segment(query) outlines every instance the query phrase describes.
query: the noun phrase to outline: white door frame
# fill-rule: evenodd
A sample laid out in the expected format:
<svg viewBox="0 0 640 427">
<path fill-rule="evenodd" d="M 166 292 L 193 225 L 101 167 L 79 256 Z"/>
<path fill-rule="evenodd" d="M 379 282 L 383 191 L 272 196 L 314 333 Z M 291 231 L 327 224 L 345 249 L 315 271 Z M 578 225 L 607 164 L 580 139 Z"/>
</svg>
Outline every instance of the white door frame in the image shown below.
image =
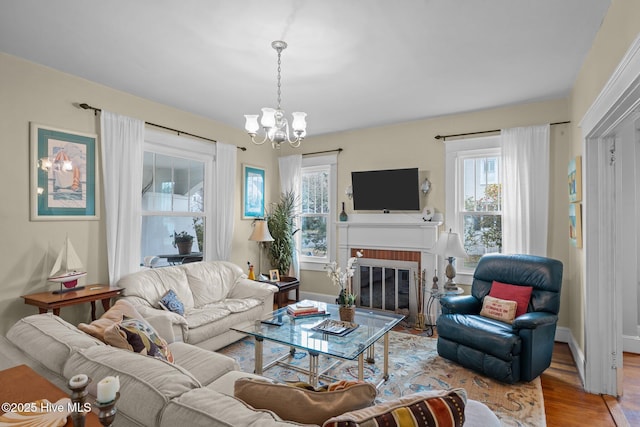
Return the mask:
<svg viewBox="0 0 640 427">
<path fill-rule="evenodd" d="M 584 319 L 585 349 L 584 380 L 586 392 L 614 395 L 621 395 L 622 355 L 622 288 L 615 275 L 616 244 L 615 209 L 615 179 L 612 164 L 615 160 L 615 145 L 611 137 L 613 129 L 640 106 L 640 34 L 633 43 L 601 92 L 580 123 L 583 138 L 584 214 L 584 255 L 582 276 L 585 283 Z"/>
</svg>

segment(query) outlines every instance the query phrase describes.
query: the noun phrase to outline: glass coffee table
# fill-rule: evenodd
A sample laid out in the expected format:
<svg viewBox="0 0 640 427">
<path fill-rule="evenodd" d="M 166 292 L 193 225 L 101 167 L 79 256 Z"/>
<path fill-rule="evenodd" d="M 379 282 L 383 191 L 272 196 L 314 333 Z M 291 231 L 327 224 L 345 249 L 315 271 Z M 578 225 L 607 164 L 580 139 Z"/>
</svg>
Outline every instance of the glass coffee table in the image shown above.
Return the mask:
<svg viewBox="0 0 640 427">
<path fill-rule="evenodd" d="M 364 380 L 365 351 L 367 354 L 366 361 L 374 364 L 374 344 L 383 337 L 384 343 L 384 354 L 383 377 L 376 385 L 378 387 L 388 379 L 389 337 L 388 332 L 402 320 L 405 316 L 384 312 L 357 308 L 354 323 L 358 326 L 343 336 L 313 328 L 330 319 L 339 321 L 338 306 L 334 304 L 316 303 L 329 314 L 328 316 L 306 317 L 293 317 L 287 314 L 287 307 L 274 311 L 269 318 L 248 325 L 230 328 L 236 331 L 253 336 L 255 340 L 255 373 L 261 375 L 267 369 L 277 364 L 283 364 L 285 359 L 295 354 L 298 349 L 309 353 L 309 371 L 303 370 L 299 366 L 286 365 L 290 368 L 308 373 L 309 383 L 314 387 L 318 385 L 320 377 L 334 379 L 324 374 L 340 361 L 339 360 L 319 372 L 319 356 L 323 355 L 342 360 L 358 360 L 358 380 Z M 270 341 L 291 347 L 290 352 L 266 365 L 263 361 L 263 340 Z"/>
</svg>

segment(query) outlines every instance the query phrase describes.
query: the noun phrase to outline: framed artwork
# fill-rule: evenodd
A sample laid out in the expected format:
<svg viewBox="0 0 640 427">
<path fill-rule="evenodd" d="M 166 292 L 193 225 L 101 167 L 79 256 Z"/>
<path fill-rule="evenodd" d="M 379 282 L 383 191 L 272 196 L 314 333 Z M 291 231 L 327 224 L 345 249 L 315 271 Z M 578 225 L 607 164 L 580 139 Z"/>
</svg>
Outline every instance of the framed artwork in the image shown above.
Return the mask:
<svg viewBox="0 0 640 427">
<path fill-rule="evenodd" d="M 280 281 L 280 279 L 279 270 L 275 269 L 271 270 L 269 270 L 269 275 L 270 281 L 276 282 Z"/>
<path fill-rule="evenodd" d="M 247 219 L 264 218 L 265 214 L 265 203 L 264 199 L 265 189 L 265 170 L 258 167 L 243 164 L 243 184 L 242 207 L 242 215 L 243 219 Z"/>
<path fill-rule="evenodd" d="M 53 128 L 30 122 L 31 164 L 31 213 L 30 217 L 32 221 L 47 220 L 99 220 L 98 180 L 96 173 L 97 158 L 96 135 Z"/>
<path fill-rule="evenodd" d="M 581 157 L 582 156 L 577 156 L 569 162 L 568 171 L 568 179 L 569 201 L 571 203 L 577 202 L 581 201 L 582 195 Z"/>
<path fill-rule="evenodd" d="M 581 203 L 570 203 L 569 206 L 569 235 L 570 241 L 573 246 L 577 248 L 582 248 L 582 225 L 581 221 L 582 213 Z"/>
</svg>

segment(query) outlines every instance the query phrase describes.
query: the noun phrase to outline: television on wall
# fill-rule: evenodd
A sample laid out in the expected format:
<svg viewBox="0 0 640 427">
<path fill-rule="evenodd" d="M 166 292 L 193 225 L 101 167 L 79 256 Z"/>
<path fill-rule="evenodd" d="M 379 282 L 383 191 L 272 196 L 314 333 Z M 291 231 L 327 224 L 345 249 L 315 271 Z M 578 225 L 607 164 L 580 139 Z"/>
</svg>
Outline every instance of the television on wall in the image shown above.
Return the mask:
<svg viewBox="0 0 640 427">
<path fill-rule="evenodd" d="M 401 169 L 365 171 L 355 171 L 351 173 L 354 208 L 355 211 L 365 210 L 386 212 L 391 211 L 420 211 L 419 184 L 418 168 Z"/>
</svg>

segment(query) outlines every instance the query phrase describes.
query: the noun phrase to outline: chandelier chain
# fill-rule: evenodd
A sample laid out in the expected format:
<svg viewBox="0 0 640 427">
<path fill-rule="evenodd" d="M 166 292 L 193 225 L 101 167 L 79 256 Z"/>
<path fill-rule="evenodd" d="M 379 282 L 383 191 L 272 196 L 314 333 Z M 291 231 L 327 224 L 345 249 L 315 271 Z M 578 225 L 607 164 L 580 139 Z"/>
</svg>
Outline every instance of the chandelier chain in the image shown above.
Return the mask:
<svg viewBox="0 0 640 427">
<path fill-rule="evenodd" d="M 277 65 L 278 63 L 277 72 L 277 109 L 280 110 L 281 108 L 281 49 L 278 49 L 278 58 Z"/>
</svg>

